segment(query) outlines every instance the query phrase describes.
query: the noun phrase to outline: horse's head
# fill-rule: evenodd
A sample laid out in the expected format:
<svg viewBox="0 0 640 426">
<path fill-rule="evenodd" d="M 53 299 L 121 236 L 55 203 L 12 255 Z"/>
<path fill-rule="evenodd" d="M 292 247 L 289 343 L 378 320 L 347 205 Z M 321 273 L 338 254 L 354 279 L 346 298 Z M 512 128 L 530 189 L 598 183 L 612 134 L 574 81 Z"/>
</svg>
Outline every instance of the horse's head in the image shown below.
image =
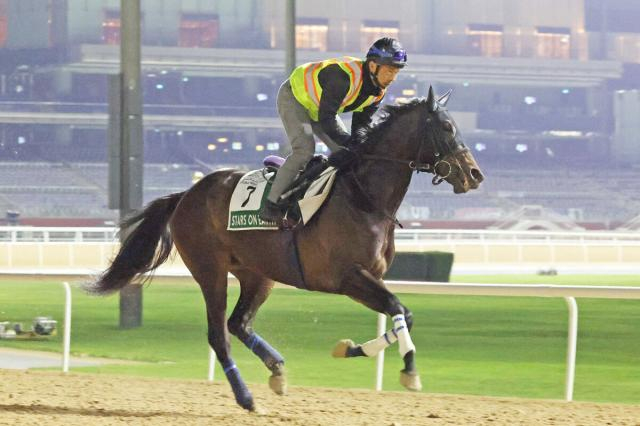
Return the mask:
<svg viewBox="0 0 640 426">
<path fill-rule="evenodd" d="M 388 105 L 384 107 L 376 124 L 361 129 L 358 134 L 359 144 L 354 145 L 354 149 L 360 153 L 359 158 L 380 163 L 394 163 L 409 167 L 413 171 L 434 173 L 433 184 L 437 185 L 444 181 L 451 184 L 455 193 L 463 193 L 478 188 L 484 177 L 471 152 L 465 145 L 458 127 L 446 108 L 451 91 L 437 99 L 431 87 L 427 98 L 417 98 L 406 104 L 400 105 Z"/>
<path fill-rule="evenodd" d="M 452 185 L 455 193 L 464 193 L 472 189 L 476 189 L 484 178 L 476 161 L 470 151 L 465 145 L 458 127 L 446 108 L 451 91 L 437 99 L 431 86 L 425 103 L 427 110 L 423 135 L 419 142 L 420 146 L 418 150 L 416 167 L 420 170 L 424 170 L 434 173 L 433 183 L 438 184 L 445 180 Z"/>
</svg>

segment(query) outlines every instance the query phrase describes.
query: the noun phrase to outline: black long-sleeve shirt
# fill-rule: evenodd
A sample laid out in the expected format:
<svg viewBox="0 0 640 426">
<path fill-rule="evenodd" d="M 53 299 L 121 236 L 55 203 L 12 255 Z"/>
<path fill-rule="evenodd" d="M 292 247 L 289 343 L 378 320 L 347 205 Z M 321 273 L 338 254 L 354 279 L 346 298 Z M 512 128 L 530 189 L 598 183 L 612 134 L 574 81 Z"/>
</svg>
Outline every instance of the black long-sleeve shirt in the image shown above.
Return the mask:
<svg viewBox="0 0 640 426">
<path fill-rule="evenodd" d="M 345 145 L 351 136 L 338 125 L 337 118 L 338 110 L 349 89 L 350 83 L 350 78 L 336 63 L 326 67 L 318 73 L 318 78 L 322 91 L 319 108 L 319 122 L 322 129 L 332 140 L 341 145 Z M 367 66 L 363 66 L 363 83 L 360 91 L 355 101 L 345 108 L 344 112 L 349 112 L 361 105 L 369 96 L 377 96 L 381 95 L 381 90 L 374 85 Z M 362 112 L 353 112 L 352 117 L 351 133 L 354 134 L 356 130 L 369 124 L 379 105 L 380 100 L 364 108 Z"/>
</svg>

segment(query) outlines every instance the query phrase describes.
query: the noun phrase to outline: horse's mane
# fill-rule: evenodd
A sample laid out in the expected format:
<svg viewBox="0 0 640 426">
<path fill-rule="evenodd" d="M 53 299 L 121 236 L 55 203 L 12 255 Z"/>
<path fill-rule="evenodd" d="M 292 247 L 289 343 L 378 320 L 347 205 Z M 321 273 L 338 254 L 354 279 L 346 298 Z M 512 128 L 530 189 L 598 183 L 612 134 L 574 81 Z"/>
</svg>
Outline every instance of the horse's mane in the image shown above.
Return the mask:
<svg viewBox="0 0 640 426">
<path fill-rule="evenodd" d="M 378 118 L 368 125 L 357 130 L 357 134 L 355 136 L 354 144 L 363 147 L 374 144 L 379 138 L 379 137 L 395 120 L 399 116 L 422 105 L 426 105 L 426 99 L 421 97 L 419 98 L 415 98 L 406 103 L 400 104 L 401 105 L 388 104 L 384 105 L 377 113 Z"/>
</svg>

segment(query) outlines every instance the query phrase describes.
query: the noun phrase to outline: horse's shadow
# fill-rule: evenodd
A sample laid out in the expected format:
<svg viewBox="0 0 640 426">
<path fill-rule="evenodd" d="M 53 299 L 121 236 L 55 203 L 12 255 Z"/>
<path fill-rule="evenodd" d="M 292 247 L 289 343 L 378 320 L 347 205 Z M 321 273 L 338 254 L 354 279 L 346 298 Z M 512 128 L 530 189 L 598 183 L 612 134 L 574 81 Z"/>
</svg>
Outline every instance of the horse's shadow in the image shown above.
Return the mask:
<svg viewBox="0 0 640 426">
<path fill-rule="evenodd" d="M 170 417 L 180 417 L 207 418 L 210 416 L 182 412 L 160 411 L 145 411 L 147 412 L 133 410 L 111 409 L 106 409 L 98 407 L 94 408 L 86 408 L 66 407 L 38 404 L 0 404 L 0 412 L 11 412 L 19 414 L 40 415 L 75 415 L 99 417 L 114 417 L 137 418 Z"/>
</svg>

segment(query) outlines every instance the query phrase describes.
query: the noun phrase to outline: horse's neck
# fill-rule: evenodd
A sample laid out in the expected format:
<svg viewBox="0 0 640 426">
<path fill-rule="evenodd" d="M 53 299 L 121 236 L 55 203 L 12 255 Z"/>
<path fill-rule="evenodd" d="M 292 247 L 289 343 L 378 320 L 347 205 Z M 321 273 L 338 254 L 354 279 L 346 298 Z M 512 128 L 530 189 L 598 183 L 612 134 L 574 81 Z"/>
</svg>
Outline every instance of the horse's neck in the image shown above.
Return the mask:
<svg viewBox="0 0 640 426">
<path fill-rule="evenodd" d="M 375 206 L 384 210 L 388 214 L 395 215 L 406 194 L 411 178 L 411 172 L 408 166 L 401 173 L 402 166 L 395 164 L 386 162 L 382 163 L 373 164 L 363 167 L 363 171 L 358 173 L 358 178 L 362 183 L 366 192 Z"/>
<path fill-rule="evenodd" d="M 394 216 L 405 196 L 412 177 L 412 171 L 408 165 L 413 153 L 406 153 L 407 149 L 402 146 L 410 146 L 415 135 L 406 129 L 414 128 L 406 117 L 399 117 L 397 122 L 382 135 L 384 140 L 377 141 L 372 154 L 392 159 L 407 160 L 404 163 L 380 160 L 369 160 L 363 163 L 356 171 L 356 176 L 377 208 L 382 208 L 388 213 Z"/>
</svg>

